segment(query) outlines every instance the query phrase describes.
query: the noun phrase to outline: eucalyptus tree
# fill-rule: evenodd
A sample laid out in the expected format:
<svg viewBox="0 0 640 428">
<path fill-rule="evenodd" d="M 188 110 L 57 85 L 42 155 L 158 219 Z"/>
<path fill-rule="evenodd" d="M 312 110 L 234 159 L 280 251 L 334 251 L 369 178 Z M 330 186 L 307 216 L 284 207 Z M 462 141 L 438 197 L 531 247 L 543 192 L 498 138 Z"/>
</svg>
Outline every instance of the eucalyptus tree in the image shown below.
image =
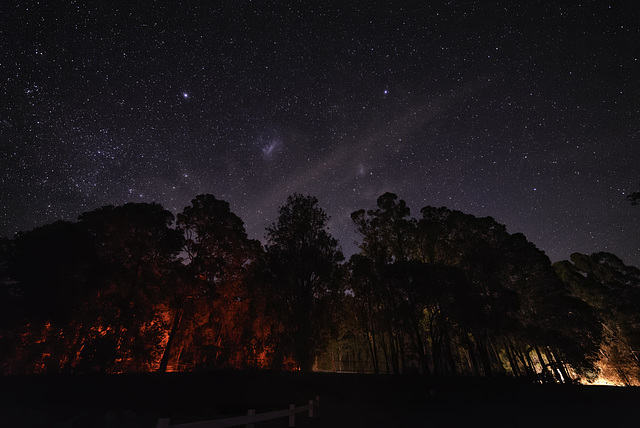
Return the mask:
<svg viewBox="0 0 640 428">
<path fill-rule="evenodd" d="M 490 217 L 481 218 L 444 208 L 425 207 L 421 210 L 422 216 L 418 223 L 419 254 L 429 263 L 438 262 L 465 270 L 474 297 L 466 302 L 470 305 L 463 313 L 464 317 L 459 320 L 469 334 L 464 336 L 471 361 L 479 363 L 485 375 L 491 375 L 495 371 L 504 371 L 506 361 L 515 375 L 531 374 L 535 369 L 533 360 L 537 360 L 542 374 L 558 381 L 572 381 L 567 364 L 580 374 L 592 369 L 597 349 L 598 328 L 592 313 L 581 302 L 574 298 L 552 269 L 550 260 L 521 234 L 508 234 L 505 227 Z"/>
<path fill-rule="evenodd" d="M 27 373 L 63 370 L 68 364 L 74 337 L 79 326 L 90 320 L 79 319 L 79 309 L 86 301 L 90 301 L 98 286 L 95 276 L 97 259 L 89 236 L 73 223 L 65 221 L 59 221 L 17 234 L 14 239 L 6 242 L 3 258 L 3 307 L 2 339 L 5 373 Z"/>
<path fill-rule="evenodd" d="M 91 237 L 100 264 L 93 280 L 101 282 L 101 289 L 94 296 L 93 304 L 87 304 L 83 311 L 96 319 L 86 337 L 90 339 L 83 344 L 79 363 L 84 370 L 105 369 L 105 364 L 110 366 L 107 370 L 124 371 L 147 371 L 153 369 L 160 357 L 162 350 L 160 344 L 166 328 L 158 310 L 172 292 L 175 281 L 175 272 L 179 264 L 177 255 L 182 246 L 182 235 L 172 227 L 174 215 L 158 203 L 129 203 L 119 206 L 107 206 L 82 214 L 77 225 Z M 118 363 L 110 362 L 116 354 Z"/>
<path fill-rule="evenodd" d="M 274 307 L 281 314 L 281 350 L 288 350 L 293 353 L 300 369 L 309 371 L 312 367 L 314 350 L 320 346 L 319 340 L 322 335 L 321 331 L 328 326 L 323 321 L 324 315 L 323 306 L 332 293 L 337 291 L 339 284 L 340 263 L 345 260 L 337 240 L 332 237 L 328 229 L 329 216 L 319 205 L 316 197 L 294 194 L 287 198 L 286 204 L 279 208 L 277 220 L 266 229 L 266 260 L 271 279 Z"/>
<path fill-rule="evenodd" d="M 640 303 L 640 269 L 625 265 L 616 255 L 601 252 L 588 255 L 577 253 L 571 255 L 570 260 L 556 262 L 554 266 L 560 277 L 569 288 L 573 296 L 584 302 L 595 315 L 602 326 L 602 336 L 600 344 L 598 367 L 602 372 L 602 376 L 610 380 L 629 385 L 638 385 L 640 381 Z"/>
<path fill-rule="evenodd" d="M 195 365 L 217 367 L 231 366 L 236 367 L 245 364 L 250 352 L 246 345 L 250 342 L 252 321 L 260 314 L 249 314 L 253 296 L 251 285 L 255 268 L 260 262 L 262 250 L 258 241 L 249 239 L 241 218 L 231 211 L 229 203 L 208 194 L 196 196 L 177 216 L 176 227 L 184 236 L 185 274 L 175 296 L 175 310 L 173 326 L 160 368 L 162 372 L 169 362 L 172 346 L 179 342 L 173 361 L 191 368 Z M 183 321 L 184 327 L 180 326 L 183 315 L 187 319 Z"/>
<path fill-rule="evenodd" d="M 372 210 L 359 210 L 352 213 L 351 218 L 356 227 L 356 231 L 361 235 L 362 239 L 360 246 L 361 254 L 375 261 L 377 265 L 387 264 L 396 261 L 404 261 L 411 258 L 414 247 L 414 239 L 415 221 L 410 216 L 410 210 L 404 200 L 398 200 L 397 195 L 388 192 L 377 198 L 377 208 Z"/>
<path fill-rule="evenodd" d="M 371 328 L 376 327 L 371 339 L 370 348 L 375 351 L 374 362 L 376 368 L 382 359 L 385 363 L 387 372 L 399 373 L 403 370 L 405 355 L 403 324 L 405 315 L 401 304 L 402 294 L 400 289 L 395 288 L 396 284 L 389 279 L 389 269 L 395 263 L 401 263 L 410 259 L 413 251 L 415 222 L 410 216 L 410 210 L 405 201 L 398 199 L 398 195 L 388 192 L 377 198 L 375 209 L 367 210 L 362 209 L 352 213 L 351 218 L 361 239 L 359 256 L 364 258 L 351 265 L 356 269 L 354 278 L 364 280 L 356 291 L 363 294 L 356 296 L 368 302 L 366 306 L 371 306 L 371 300 L 375 302 L 375 311 L 368 310 L 368 317 L 376 316 L 369 323 Z M 357 270 L 366 263 L 370 264 L 370 272 L 363 276 Z"/>
<path fill-rule="evenodd" d="M 174 216 L 157 204 L 127 204 L 119 207 L 107 206 L 82 214 L 77 223 L 59 221 L 21 234 L 15 238 L 8 272 L 18 292 L 14 295 L 16 303 L 25 309 L 21 312 L 27 329 L 23 334 L 30 342 L 14 347 L 21 355 L 24 371 L 107 371 L 148 370 L 156 360 L 162 335 L 162 326 L 154 309 L 163 299 L 170 284 L 167 279 L 174 266 L 181 243 L 180 234 L 170 228 Z M 40 359 L 30 360 L 30 354 L 40 354 Z"/>
</svg>

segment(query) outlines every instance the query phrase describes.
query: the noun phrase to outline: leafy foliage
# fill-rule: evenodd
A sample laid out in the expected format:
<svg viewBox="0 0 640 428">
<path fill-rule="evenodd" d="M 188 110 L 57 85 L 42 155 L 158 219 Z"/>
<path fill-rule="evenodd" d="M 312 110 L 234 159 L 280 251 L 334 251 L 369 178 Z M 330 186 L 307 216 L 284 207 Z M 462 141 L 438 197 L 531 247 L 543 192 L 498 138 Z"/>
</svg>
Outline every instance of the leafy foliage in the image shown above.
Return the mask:
<svg viewBox="0 0 640 428">
<path fill-rule="evenodd" d="M 0 241 L 1 306 L 0 345 L 9 351 L 0 362 L 2 373 L 180 370 L 257 367 L 368 371 L 378 373 L 421 373 L 427 375 L 522 376 L 558 383 L 597 378 L 599 371 L 626 384 L 636 384 L 640 371 L 637 355 L 640 344 L 640 272 L 611 254 L 575 255 L 552 266 L 548 258 L 521 234 L 511 234 L 491 217 L 480 218 L 443 207 L 424 207 L 416 220 L 405 202 L 392 192 L 379 196 L 374 209 L 356 211 L 350 216 L 361 238 L 360 251 L 345 262 L 338 241 L 328 232 L 329 217 L 314 196 L 292 194 L 279 209 L 277 220 L 266 229 L 266 246 L 248 237 L 241 219 L 231 211 L 229 204 L 210 195 L 198 195 L 176 218 L 159 204 L 131 204 L 104 207 L 82 214 L 77 222 L 58 222 Z"/>
<path fill-rule="evenodd" d="M 266 248 L 267 266 L 270 272 L 274 303 L 283 317 L 282 321 L 287 327 L 283 334 L 281 346 L 293 350 L 299 366 L 306 370 L 311 368 L 314 344 L 321 336 L 324 304 L 330 295 L 337 287 L 338 264 L 344 257 L 336 241 L 327 230 L 328 215 L 318 205 L 318 200 L 314 197 L 295 194 L 288 198 L 286 204 L 280 207 L 278 221 L 267 228 L 267 244 Z"/>
<path fill-rule="evenodd" d="M 628 195 L 627 198 L 631 203 L 633 205 L 639 205 L 640 203 L 640 191 L 636 191 Z"/>
<path fill-rule="evenodd" d="M 638 357 L 640 350 L 640 270 L 631 266 L 627 266 L 615 255 L 608 253 L 597 253 L 590 255 L 573 253 L 570 261 L 557 262 L 554 266 L 558 274 L 569 287 L 573 295 L 585 303 L 595 313 L 603 327 L 603 335 L 600 350 L 601 357 L 598 364 L 607 377 L 628 385 L 637 385 L 640 378 L 640 361 Z"/>
<path fill-rule="evenodd" d="M 168 364 L 172 345 L 177 348 L 172 361 L 174 366 L 189 368 L 197 365 L 209 367 L 223 367 L 236 364 L 238 360 L 256 354 L 243 343 L 250 341 L 251 317 L 249 310 L 254 303 L 256 294 L 252 288 L 256 268 L 263 256 L 259 242 L 248 239 L 242 220 L 231 211 L 228 203 L 217 199 L 211 194 L 197 196 L 177 217 L 177 228 L 184 234 L 185 240 L 184 250 L 188 257 L 188 261 L 175 304 L 174 324 L 165 352 L 164 365 Z"/>
</svg>

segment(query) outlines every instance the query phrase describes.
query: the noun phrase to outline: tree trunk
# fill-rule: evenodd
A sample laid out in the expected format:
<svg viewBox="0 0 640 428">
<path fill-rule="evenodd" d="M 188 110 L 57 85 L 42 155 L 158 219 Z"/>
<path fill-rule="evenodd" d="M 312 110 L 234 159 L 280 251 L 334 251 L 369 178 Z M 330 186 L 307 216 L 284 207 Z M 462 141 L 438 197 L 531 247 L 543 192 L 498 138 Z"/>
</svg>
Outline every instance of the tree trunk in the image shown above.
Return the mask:
<svg viewBox="0 0 640 428">
<path fill-rule="evenodd" d="M 414 328 L 415 330 L 414 335 L 416 343 L 416 347 L 418 352 L 418 356 L 423 370 L 423 375 L 429 375 L 431 374 L 425 348 L 420 329 L 419 324 L 414 321 Z"/>
<path fill-rule="evenodd" d="M 397 345 L 397 335 L 394 329 L 389 324 L 389 339 L 391 359 L 391 364 L 393 372 L 395 375 L 399 374 L 398 352 Z"/>
<path fill-rule="evenodd" d="M 550 362 L 559 376 L 558 377 L 561 383 L 571 383 L 572 379 L 565 367 L 563 362 L 557 358 L 557 354 L 551 350 L 550 346 L 545 346 L 545 353 Z"/>
<path fill-rule="evenodd" d="M 406 359 L 404 341 L 404 335 L 399 333 L 398 337 L 399 357 L 400 369 L 403 374 L 405 371 L 406 363 Z"/>
<path fill-rule="evenodd" d="M 453 353 L 452 341 L 450 335 L 446 335 L 448 336 L 446 341 L 445 344 L 446 357 L 449 368 L 450 374 L 456 377 L 458 372 L 457 367 Z"/>
<path fill-rule="evenodd" d="M 490 356 L 493 363 L 495 363 L 493 371 L 499 375 L 503 375 L 507 373 L 505 369 L 501 358 L 499 352 L 496 348 L 495 342 L 492 339 L 489 343 L 490 351 Z"/>
<path fill-rule="evenodd" d="M 544 359 L 537 345 L 534 345 L 533 348 L 534 349 L 539 360 L 539 362 L 542 368 L 541 377 L 542 375 L 543 380 L 547 381 L 551 379 L 549 379 L 548 367 L 548 363 L 545 363 Z M 552 378 L 553 380 L 553 373 L 551 373 Z"/>
<path fill-rule="evenodd" d="M 472 340 L 470 339 L 469 334 L 464 334 L 464 341 L 466 345 L 468 357 L 469 357 L 473 371 L 475 376 L 481 376 L 480 367 L 476 353 L 476 348 Z"/>
<path fill-rule="evenodd" d="M 509 363 L 510 366 L 514 377 L 519 377 L 520 375 L 520 370 L 517 363 L 515 356 L 512 351 L 512 348 L 509 340 L 504 338 L 503 342 Z"/>
<path fill-rule="evenodd" d="M 385 358 L 386 374 L 390 374 L 389 359 L 389 357 L 386 343 L 385 339 L 385 335 L 384 331 L 381 335 L 381 336 L 383 351 Z"/>
<path fill-rule="evenodd" d="M 529 374 L 534 377 L 537 375 L 533 361 L 531 359 L 530 353 L 530 349 L 529 349 L 524 352 L 520 352 L 523 356 L 523 357 L 526 361 L 525 366 Z"/>
<path fill-rule="evenodd" d="M 379 374 L 379 365 L 377 353 L 377 347 L 375 338 L 375 334 L 372 330 L 372 332 L 368 333 L 368 341 L 372 358 L 373 364 L 374 374 Z"/>
<path fill-rule="evenodd" d="M 367 306 L 369 322 L 367 326 L 368 328 L 367 337 L 373 361 L 374 374 L 379 374 L 379 364 L 378 360 L 377 347 L 375 338 L 375 334 L 373 317 L 373 313 L 370 296 L 367 296 Z"/>
<path fill-rule="evenodd" d="M 488 346 L 490 346 L 483 340 L 481 341 L 475 341 L 479 344 L 478 348 L 485 375 L 485 376 L 489 377 L 493 377 L 493 370 L 491 364 Z"/>
<path fill-rule="evenodd" d="M 183 313 L 182 307 L 180 307 L 177 312 L 175 316 L 167 343 L 164 350 L 162 359 L 159 367 L 158 372 L 162 373 L 166 372 L 172 347 Z"/>
</svg>

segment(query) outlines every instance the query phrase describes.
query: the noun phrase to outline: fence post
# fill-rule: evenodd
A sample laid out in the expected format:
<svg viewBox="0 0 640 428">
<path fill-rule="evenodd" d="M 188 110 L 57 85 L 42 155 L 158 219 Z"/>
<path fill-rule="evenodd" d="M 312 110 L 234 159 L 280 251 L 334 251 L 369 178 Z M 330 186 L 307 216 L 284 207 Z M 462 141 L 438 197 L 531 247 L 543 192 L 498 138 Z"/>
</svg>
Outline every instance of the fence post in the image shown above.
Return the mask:
<svg viewBox="0 0 640 428">
<path fill-rule="evenodd" d="M 294 427 L 295 425 L 295 406 L 294 404 L 290 404 L 289 411 L 289 427 Z"/>
<path fill-rule="evenodd" d="M 309 409 L 308 414 L 309 418 L 313 418 L 314 416 L 314 411 L 313 413 L 314 406 L 314 402 L 313 400 L 309 400 Z"/>
<path fill-rule="evenodd" d="M 318 395 L 316 395 L 315 400 L 315 405 L 318 410 L 320 407 L 320 399 Z"/>
<path fill-rule="evenodd" d="M 250 409 L 247 411 L 247 415 L 250 416 L 254 416 L 255 414 L 255 409 Z M 254 424 L 252 423 L 250 423 L 246 425 L 246 428 L 254 428 Z"/>
<path fill-rule="evenodd" d="M 170 424 L 170 418 L 161 418 L 157 420 L 156 428 L 169 428 Z"/>
</svg>

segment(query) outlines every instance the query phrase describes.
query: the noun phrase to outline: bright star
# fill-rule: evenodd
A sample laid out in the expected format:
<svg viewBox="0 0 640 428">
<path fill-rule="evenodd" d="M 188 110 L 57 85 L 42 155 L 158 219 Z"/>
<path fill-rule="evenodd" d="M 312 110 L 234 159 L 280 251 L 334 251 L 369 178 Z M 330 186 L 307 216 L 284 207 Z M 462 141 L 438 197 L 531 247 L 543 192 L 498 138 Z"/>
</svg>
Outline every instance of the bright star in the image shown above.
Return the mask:
<svg viewBox="0 0 640 428">
<path fill-rule="evenodd" d="M 182 93 L 183 98 L 185 98 L 185 99 L 189 97 L 189 94 L 185 92 Z"/>
</svg>

